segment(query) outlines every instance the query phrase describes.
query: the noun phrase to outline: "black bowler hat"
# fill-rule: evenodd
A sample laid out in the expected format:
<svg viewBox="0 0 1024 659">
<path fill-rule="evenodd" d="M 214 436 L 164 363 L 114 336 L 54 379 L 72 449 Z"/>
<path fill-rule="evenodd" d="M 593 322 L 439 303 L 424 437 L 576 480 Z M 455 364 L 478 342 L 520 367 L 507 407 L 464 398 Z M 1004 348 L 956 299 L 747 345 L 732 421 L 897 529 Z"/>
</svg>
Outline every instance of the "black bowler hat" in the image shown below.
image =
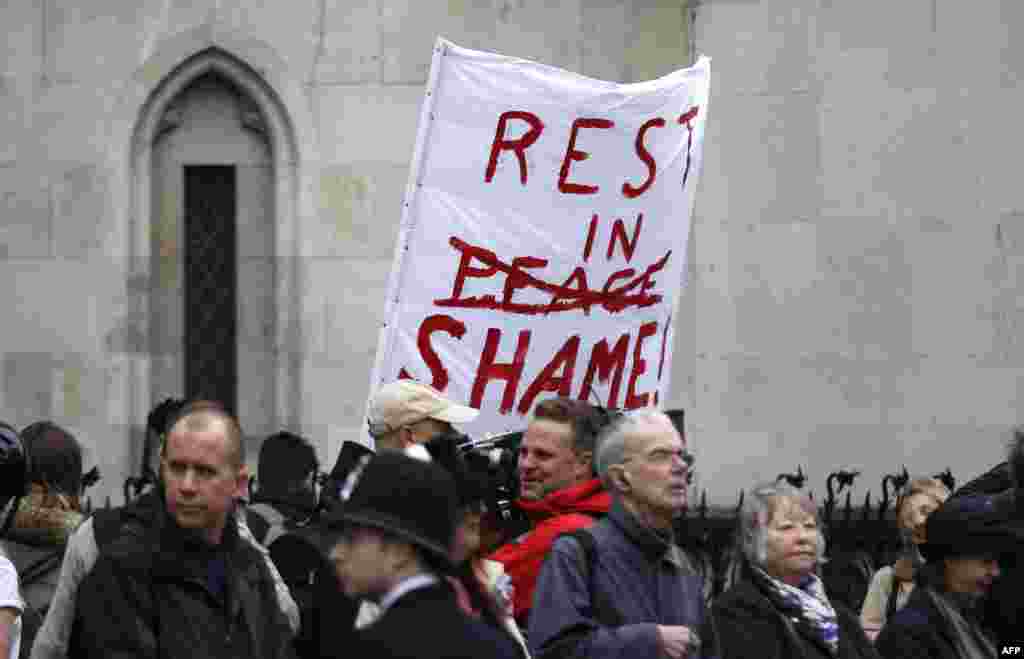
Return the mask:
<svg viewBox="0 0 1024 659">
<path fill-rule="evenodd" d="M 446 470 L 435 464 L 410 457 L 399 451 L 382 451 L 370 459 L 360 473 L 348 499 L 338 504 L 324 517 L 328 527 L 337 530 L 351 525 L 375 527 L 426 550 L 442 561 L 448 562 L 456 526 L 457 497 L 455 483 Z"/>
<path fill-rule="evenodd" d="M 948 500 L 940 507 L 930 514 L 926 522 L 926 542 L 920 546 L 920 551 L 926 560 L 933 561 L 954 557 L 998 557 L 1018 551 L 1024 546 L 1024 524 L 1013 517 L 1012 511 L 1001 505 L 991 496 L 977 495 L 956 497 Z"/>
</svg>

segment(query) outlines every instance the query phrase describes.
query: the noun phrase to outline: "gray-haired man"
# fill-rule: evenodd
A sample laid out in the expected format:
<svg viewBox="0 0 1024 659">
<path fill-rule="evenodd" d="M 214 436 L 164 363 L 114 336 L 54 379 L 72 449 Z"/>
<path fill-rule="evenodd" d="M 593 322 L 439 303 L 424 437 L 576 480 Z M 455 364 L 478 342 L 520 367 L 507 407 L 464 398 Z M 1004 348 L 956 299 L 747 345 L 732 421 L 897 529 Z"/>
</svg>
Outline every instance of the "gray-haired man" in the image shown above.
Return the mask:
<svg viewBox="0 0 1024 659">
<path fill-rule="evenodd" d="M 687 473 L 692 460 L 681 437 L 666 414 L 648 410 L 622 416 L 599 436 L 595 461 L 598 473 L 615 500 L 608 516 L 585 531 L 593 539 L 590 544 L 576 536 L 558 539 L 540 574 L 527 636 L 534 659 L 581 657 L 594 658 L 629 656 L 638 659 L 682 658 L 700 656 L 700 631 L 704 623 L 703 578 L 695 574 L 683 552 L 673 541 L 672 520 L 681 513 L 687 503 Z"/>
</svg>

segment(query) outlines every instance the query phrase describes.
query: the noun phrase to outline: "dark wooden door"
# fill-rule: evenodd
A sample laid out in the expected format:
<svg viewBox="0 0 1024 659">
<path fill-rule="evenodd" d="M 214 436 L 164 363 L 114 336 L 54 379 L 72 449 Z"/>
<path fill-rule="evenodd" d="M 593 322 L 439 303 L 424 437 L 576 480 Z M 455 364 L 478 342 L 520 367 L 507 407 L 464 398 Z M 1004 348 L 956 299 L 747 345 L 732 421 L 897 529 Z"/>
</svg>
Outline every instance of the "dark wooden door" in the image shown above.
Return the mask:
<svg viewBox="0 0 1024 659">
<path fill-rule="evenodd" d="M 201 398 L 219 401 L 235 414 L 237 407 L 237 305 L 236 171 L 234 166 L 204 165 L 185 167 L 185 224 L 184 288 L 185 396 L 191 399 Z"/>
</svg>

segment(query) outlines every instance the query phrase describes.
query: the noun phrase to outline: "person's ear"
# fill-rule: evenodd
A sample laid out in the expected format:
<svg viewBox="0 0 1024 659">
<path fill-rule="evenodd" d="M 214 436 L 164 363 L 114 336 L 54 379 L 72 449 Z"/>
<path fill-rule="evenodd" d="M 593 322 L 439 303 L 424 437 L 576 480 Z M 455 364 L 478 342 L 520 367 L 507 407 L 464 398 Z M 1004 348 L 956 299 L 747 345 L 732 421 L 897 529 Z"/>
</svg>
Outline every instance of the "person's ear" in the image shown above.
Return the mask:
<svg viewBox="0 0 1024 659">
<path fill-rule="evenodd" d="M 592 463 L 593 455 L 592 451 L 582 451 L 576 454 L 577 464 L 577 476 L 582 479 L 586 479 L 590 478 L 593 472 Z"/>
<path fill-rule="evenodd" d="M 625 464 L 617 464 L 608 467 L 608 474 L 616 489 L 620 492 L 629 492 L 631 489 L 631 478 L 625 468 Z"/>
<path fill-rule="evenodd" d="M 243 464 L 238 470 L 235 486 L 235 498 L 247 498 L 249 493 L 248 491 L 249 475 L 248 466 Z"/>
<path fill-rule="evenodd" d="M 404 426 L 398 429 L 400 446 L 398 447 L 403 450 L 415 444 L 415 437 L 411 428 L 407 426 Z"/>
</svg>

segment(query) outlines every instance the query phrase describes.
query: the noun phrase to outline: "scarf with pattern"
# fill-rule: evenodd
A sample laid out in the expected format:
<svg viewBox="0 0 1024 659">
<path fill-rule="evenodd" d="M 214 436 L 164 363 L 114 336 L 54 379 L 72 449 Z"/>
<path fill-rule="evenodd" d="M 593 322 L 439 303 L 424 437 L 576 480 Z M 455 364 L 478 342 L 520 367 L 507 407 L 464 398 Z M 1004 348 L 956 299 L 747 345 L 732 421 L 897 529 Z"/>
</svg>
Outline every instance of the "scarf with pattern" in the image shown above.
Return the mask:
<svg viewBox="0 0 1024 659">
<path fill-rule="evenodd" d="M 809 574 L 801 583 L 799 587 L 791 585 L 770 576 L 758 567 L 755 571 L 769 589 L 771 598 L 784 615 L 796 613 L 800 624 L 825 646 L 834 657 L 838 654 L 839 630 L 836 612 L 828 600 L 822 581 L 817 575 Z"/>
</svg>

